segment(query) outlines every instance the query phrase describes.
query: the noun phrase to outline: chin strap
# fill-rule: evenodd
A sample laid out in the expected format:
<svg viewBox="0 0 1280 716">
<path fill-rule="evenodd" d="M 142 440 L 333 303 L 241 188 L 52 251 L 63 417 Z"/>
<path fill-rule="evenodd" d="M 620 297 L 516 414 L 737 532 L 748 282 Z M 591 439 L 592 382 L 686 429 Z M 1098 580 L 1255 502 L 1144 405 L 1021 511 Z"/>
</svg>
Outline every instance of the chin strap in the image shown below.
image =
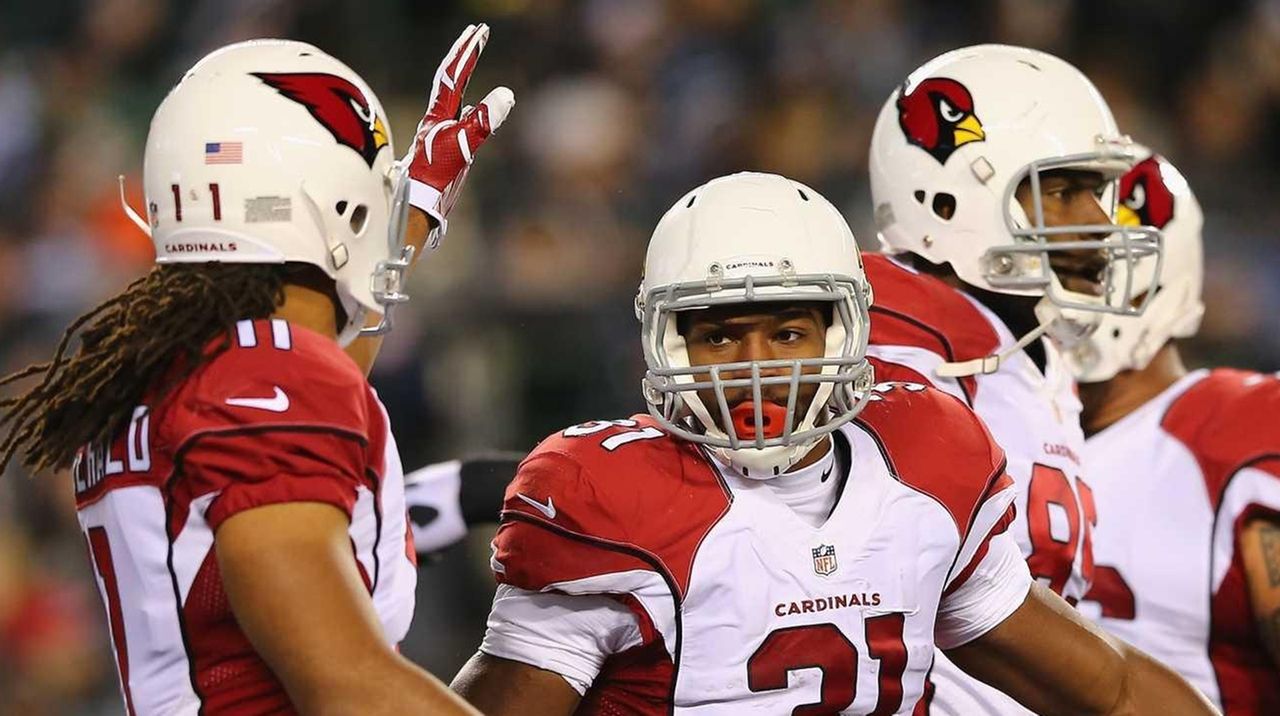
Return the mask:
<svg viewBox="0 0 1280 716">
<path fill-rule="evenodd" d="M 125 176 L 122 174 L 118 176 L 119 196 L 121 205 L 127 217 L 140 229 L 148 236 L 152 236 L 152 231 L 150 226 L 128 202 L 125 191 Z"/>
<path fill-rule="evenodd" d="M 1022 350 L 1032 342 L 1045 334 L 1049 329 L 1051 324 L 1046 322 L 1040 324 L 1017 341 L 1014 345 L 999 353 L 980 358 L 965 361 L 945 362 L 936 367 L 935 373 L 940 377 L 947 378 L 959 378 L 996 373 L 1004 361 Z"/>
</svg>

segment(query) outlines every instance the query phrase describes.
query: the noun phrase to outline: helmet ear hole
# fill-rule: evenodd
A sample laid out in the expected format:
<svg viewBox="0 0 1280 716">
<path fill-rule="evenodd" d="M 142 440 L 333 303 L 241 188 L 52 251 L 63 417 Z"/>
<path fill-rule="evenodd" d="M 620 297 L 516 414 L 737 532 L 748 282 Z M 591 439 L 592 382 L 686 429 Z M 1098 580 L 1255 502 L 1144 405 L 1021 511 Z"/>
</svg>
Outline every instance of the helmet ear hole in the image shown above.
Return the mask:
<svg viewBox="0 0 1280 716">
<path fill-rule="evenodd" d="M 335 207 L 335 211 L 340 215 L 345 215 L 346 211 L 348 207 L 348 203 L 344 200 L 341 200 L 336 203 Z"/>
<path fill-rule="evenodd" d="M 361 204 L 356 206 L 352 212 L 349 220 L 349 224 L 352 231 L 356 236 L 360 236 L 364 231 L 368 223 L 368 206 Z"/>
<path fill-rule="evenodd" d="M 926 197 L 926 192 L 922 190 L 915 190 L 913 194 L 914 199 L 920 204 L 924 204 Z"/>
<path fill-rule="evenodd" d="M 931 207 L 934 214 L 939 218 L 945 221 L 949 221 L 954 216 L 957 204 L 955 196 L 949 193 L 941 192 L 934 196 Z"/>
</svg>

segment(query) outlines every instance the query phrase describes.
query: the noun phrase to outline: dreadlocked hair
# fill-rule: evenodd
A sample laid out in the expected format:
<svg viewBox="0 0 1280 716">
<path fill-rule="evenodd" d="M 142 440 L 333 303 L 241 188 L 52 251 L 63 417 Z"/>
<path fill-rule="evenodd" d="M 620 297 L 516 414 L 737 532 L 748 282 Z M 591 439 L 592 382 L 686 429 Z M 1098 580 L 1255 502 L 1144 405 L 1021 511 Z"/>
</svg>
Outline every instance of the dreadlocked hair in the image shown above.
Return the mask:
<svg viewBox="0 0 1280 716">
<path fill-rule="evenodd" d="M 0 379 L 0 387 L 38 374 L 41 382 L 19 396 L 0 400 L 0 431 L 7 431 L 0 441 L 0 472 L 20 453 L 22 463 L 34 471 L 67 467 L 80 447 L 109 438 L 122 428 L 148 392 L 161 396 L 230 346 L 232 331 L 237 320 L 266 318 L 282 303 L 288 268 L 281 265 L 207 263 L 158 265 L 119 294 L 76 319 L 65 331 L 50 362 L 35 364 Z M 79 350 L 68 357 L 69 347 L 79 332 Z"/>
</svg>

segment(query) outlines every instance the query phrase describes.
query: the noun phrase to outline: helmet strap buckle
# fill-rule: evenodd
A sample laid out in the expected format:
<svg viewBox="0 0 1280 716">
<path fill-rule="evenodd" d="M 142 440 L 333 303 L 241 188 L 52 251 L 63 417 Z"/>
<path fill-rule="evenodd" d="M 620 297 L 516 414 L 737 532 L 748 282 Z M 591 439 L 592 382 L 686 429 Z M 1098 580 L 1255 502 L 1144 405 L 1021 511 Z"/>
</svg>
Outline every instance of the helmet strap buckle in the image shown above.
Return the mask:
<svg viewBox="0 0 1280 716">
<path fill-rule="evenodd" d="M 344 243 L 339 243 L 330 249 L 330 256 L 331 264 L 334 270 L 340 270 L 349 262 L 349 251 Z"/>
</svg>

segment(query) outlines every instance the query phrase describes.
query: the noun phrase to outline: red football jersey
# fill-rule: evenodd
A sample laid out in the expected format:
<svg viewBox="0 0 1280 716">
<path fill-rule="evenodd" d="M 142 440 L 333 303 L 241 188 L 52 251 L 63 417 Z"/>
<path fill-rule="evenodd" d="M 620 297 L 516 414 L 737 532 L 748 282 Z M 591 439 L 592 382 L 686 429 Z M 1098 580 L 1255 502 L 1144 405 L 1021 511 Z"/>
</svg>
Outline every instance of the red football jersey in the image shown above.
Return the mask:
<svg viewBox="0 0 1280 716">
<path fill-rule="evenodd" d="M 1031 580 L 1011 542 L 1004 551 L 1013 570 L 971 578 L 1012 518 L 1012 484 L 1004 473 L 1004 456 L 977 419 L 959 401 L 922 385 L 882 384 L 857 420 L 840 429 L 853 460 L 831 514 L 816 527 L 769 497 L 762 484 L 731 473 L 696 445 L 669 435 L 646 416 L 576 425 L 545 440 L 523 463 L 506 496 L 492 564 L 502 589 L 577 597 L 611 596 L 633 613 L 639 638 L 607 657 L 580 704 L 580 714 L 874 713 L 911 714 L 922 707 L 934 644 L 957 645 L 986 632 L 1023 602 Z M 533 654 L 530 662 L 556 671 L 555 659 Z M 517 655 L 530 651 L 517 640 L 505 642 Z M 544 611 L 538 629 L 557 617 Z"/>
<path fill-rule="evenodd" d="M 238 322 L 231 346 L 159 400 L 146 400 L 134 410 L 131 422 L 108 444 L 87 446 L 78 453 L 72 470 L 79 516 L 106 609 L 126 708 L 129 714 L 238 714 L 292 713 L 285 690 L 239 628 L 223 590 L 213 539 L 221 523 L 238 512 L 270 504 L 301 501 L 330 503 L 349 516 L 352 552 L 390 643 L 401 640 L 411 621 L 416 580 L 403 497 L 403 475 L 383 409 L 362 373 L 333 340 L 277 319 Z"/>
</svg>

